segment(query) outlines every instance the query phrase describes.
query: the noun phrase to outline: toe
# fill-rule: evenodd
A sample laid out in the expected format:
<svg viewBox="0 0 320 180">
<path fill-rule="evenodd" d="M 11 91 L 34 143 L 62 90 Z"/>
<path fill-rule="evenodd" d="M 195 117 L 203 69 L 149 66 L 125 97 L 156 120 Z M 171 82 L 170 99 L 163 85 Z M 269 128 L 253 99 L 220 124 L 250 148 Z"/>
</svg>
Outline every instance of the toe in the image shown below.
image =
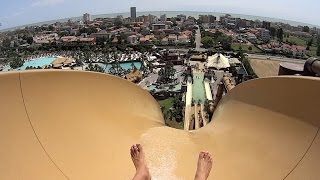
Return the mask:
<svg viewBox="0 0 320 180">
<path fill-rule="evenodd" d="M 138 151 L 141 152 L 143 151 L 143 149 L 141 145 L 142 144 L 137 144 Z"/>
<path fill-rule="evenodd" d="M 205 160 L 208 156 L 208 152 L 206 151 L 205 150 L 203 158 L 205 158 Z"/>
<path fill-rule="evenodd" d="M 135 145 L 132 147 L 132 151 L 134 155 L 137 154 L 137 147 Z"/>
<path fill-rule="evenodd" d="M 133 147 L 136 152 L 138 149 L 137 145 L 135 144 Z"/>
<path fill-rule="evenodd" d="M 199 157 L 200 159 L 204 158 L 205 154 L 205 151 L 204 153 L 203 151 L 199 153 Z"/>
</svg>

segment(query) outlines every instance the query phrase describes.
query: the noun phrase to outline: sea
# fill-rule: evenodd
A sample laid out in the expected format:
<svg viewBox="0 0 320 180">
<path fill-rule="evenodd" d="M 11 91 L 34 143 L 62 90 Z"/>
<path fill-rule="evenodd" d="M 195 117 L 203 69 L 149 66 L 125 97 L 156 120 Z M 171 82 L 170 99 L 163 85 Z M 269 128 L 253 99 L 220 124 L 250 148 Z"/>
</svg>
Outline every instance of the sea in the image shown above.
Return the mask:
<svg viewBox="0 0 320 180">
<path fill-rule="evenodd" d="M 154 15 L 160 17 L 161 14 L 166 14 L 168 18 L 169 17 L 174 17 L 180 14 L 183 14 L 187 16 L 192 16 L 198 19 L 199 15 L 212 15 L 216 16 L 219 20 L 219 17 L 226 14 L 226 13 L 212 12 L 205 12 L 185 11 L 146 11 L 142 12 L 137 12 L 137 16 L 146 15 L 150 15 L 148 14 Z M 274 18 L 258 16 L 250 15 L 236 14 L 228 13 L 229 14 L 234 17 L 250 20 L 257 20 L 275 22 L 280 22 L 289 24 L 293 26 L 297 26 L 299 25 L 304 26 L 315 27 L 320 28 L 320 26 L 310 24 L 306 23 L 288 20 Z M 53 20 L 41 22 L 19 26 L 11 28 L 0 30 L 0 32 L 9 31 L 10 31 L 23 28 L 29 26 L 40 26 L 44 24 L 52 24 L 56 22 L 66 22 L 70 19 L 74 21 L 77 21 L 82 20 L 82 16 L 78 16 L 80 17 L 75 17 L 60 19 Z M 92 15 L 93 19 L 97 18 L 101 18 L 110 17 L 110 18 L 115 17 L 119 15 L 121 15 L 124 17 L 129 17 L 130 13 L 128 12 L 124 12 L 126 13 L 116 13 L 108 14 Z"/>
</svg>

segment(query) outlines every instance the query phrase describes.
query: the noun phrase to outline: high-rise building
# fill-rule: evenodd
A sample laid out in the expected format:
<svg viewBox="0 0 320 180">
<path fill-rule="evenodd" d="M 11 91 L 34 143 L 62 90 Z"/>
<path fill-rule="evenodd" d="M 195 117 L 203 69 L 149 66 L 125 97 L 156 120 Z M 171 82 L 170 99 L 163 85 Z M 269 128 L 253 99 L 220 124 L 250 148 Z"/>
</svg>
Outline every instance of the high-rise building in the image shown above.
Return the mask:
<svg viewBox="0 0 320 180">
<path fill-rule="evenodd" d="M 87 13 L 86 13 L 84 14 L 83 15 L 83 23 L 89 23 L 91 20 L 91 15 Z"/>
<path fill-rule="evenodd" d="M 266 42 L 269 42 L 271 37 L 270 35 L 270 31 L 266 29 L 262 28 L 261 28 L 258 33 L 258 35 L 260 38 L 262 40 Z"/>
<path fill-rule="evenodd" d="M 212 15 L 199 15 L 199 20 L 203 22 L 204 23 L 214 23 L 216 21 L 216 17 Z"/>
<path fill-rule="evenodd" d="M 136 7 L 131 7 L 130 9 L 131 19 L 134 20 L 136 19 Z"/>
</svg>

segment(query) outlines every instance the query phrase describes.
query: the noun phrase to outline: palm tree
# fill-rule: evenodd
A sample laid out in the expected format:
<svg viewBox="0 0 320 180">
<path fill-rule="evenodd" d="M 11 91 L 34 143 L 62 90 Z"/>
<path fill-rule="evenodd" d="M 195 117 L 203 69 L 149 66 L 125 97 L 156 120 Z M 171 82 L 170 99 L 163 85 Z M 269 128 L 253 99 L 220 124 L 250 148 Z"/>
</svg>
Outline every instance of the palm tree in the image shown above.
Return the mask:
<svg viewBox="0 0 320 180">
<path fill-rule="evenodd" d="M 76 56 L 75 58 L 75 62 L 77 66 L 81 66 L 82 68 L 83 62 L 83 61 L 81 57 L 80 56 Z"/>
<path fill-rule="evenodd" d="M 131 63 L 131 67 L 133 71 L 137 70 L 137 69 L 133 62 Z"/>
<path fill-rule="evenodd" d="M 116 68 L 115 64 L 111 64 L 111 66 L 109 70 L 110 73 L 114 75 L 115 73 L 116 75 Z"/>
</svg>

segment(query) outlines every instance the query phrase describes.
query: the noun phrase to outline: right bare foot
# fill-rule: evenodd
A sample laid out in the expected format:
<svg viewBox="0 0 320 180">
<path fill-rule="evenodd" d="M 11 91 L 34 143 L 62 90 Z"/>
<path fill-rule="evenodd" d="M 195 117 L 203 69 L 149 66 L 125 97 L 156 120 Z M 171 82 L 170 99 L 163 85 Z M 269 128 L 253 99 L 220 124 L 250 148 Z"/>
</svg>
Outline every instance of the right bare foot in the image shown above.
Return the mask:
<svg viewBox="0 0 320 180">
<path fill-rule="evenodd" d="M 150 174 L 145 161 L 145 155 L 142 147 L 140 144 L 136 144 L 131 147 L 130 152 L 132 160 L 136 169 L 136 173 L 134 178 L 132 179 L 135 180 L 150 180 L 151 178 Z"/>
<path fill-rule="evenodd" d="M 200 152 L 198 161 L 196 174 L 195 176 L 195 180 L 206 180 L 208 177 L 210 173 L 212 166 L 212 158 L 210 153 L 206 152 Z"/>
</svg>

